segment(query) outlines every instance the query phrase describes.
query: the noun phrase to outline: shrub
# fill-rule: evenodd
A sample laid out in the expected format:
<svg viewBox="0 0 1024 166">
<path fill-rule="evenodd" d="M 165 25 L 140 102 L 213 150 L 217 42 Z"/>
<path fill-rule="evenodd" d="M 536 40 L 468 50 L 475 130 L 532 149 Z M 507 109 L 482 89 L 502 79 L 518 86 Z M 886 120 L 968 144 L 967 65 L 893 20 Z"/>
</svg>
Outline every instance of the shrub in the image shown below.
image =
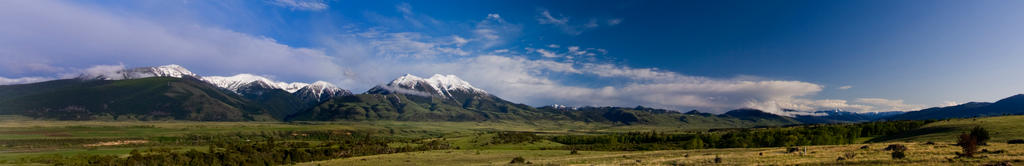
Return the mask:
<svg viewBox="0 0 1024 166">
<path fill-rule="evenodd" d="M 905 151 L 909 150 L 908 149 L 906 146 L 899 144 L 892 144 L 885 148 L 885 150 L 890 150 L 892 151 L 891 156 L 894 159 L 902 159 L 906 157 Z"/>
<path fill-rule="evenodd" d="M 571 155 L 574 155 L 579 154 L 577 150 L 576 149 L 572 149 L 570 152 Z"/>
<path fill-rule="evenodd" d="M 847 159 L 852 159 L 856 157 L 856 153 L 851 151 L 848 151 L 844 153 L 844 157 Z"/>
<path fill-rule="evenodd" d="M 511 164 L 522 164 L 526 163 L 525 159 L 523 157 L 519 156 L 518 156 L 514 158 L 513 158 L 510 163 Z"/>
<path fill-rule="evenodd" d="M 865 146 L 861 146 L 860 149 L 868 149 L 871 147 L 867 145 L 863 145 Z"/>
<path fill-rule="evenodd" d="M 1024 139 L 1016 139 L 1012 140 L 1008 140 L 1007 143 L 1008 144 L 1024 144 Z"/>
<path fill-rule="evenodd" d="M 715 159 L 714 157 L 714 162 L 717 163 L 722 163 L 722 159 L 721 157 L 716 155 Z"/>
<path fill-rule="evenodd" d="M 902 152 L 907 150 L 909 149 L 905 146 L 900 144 L 892 144 L 888 146 L 883 150 L 890 151 L 897 151 Z"/>
<path fill-rule="evenodd" d="M 990 138 L 989 132 L 983 128 L 981 127 L 976 127 L 971 130 L 970 135 L 976 139 L 978 145 L 986 145 L 987 142 Z"/>
<path fill-rule="evenodd" d="M 902 151 L 893 151 L 891 155 L 893 159 L 904 159 L 906 157 L 904 152 Z"/>
<path fill-rule="evenodd" d="M 963 133 L 965 134 L 961 134 L 958 138 L 957 145 L 961 147 L 962 148 L 962 152 L 961 153 L 957 153 L 958 156 L 963 157 L 973 157 L 976 152 L 977 152 L 978 148 L 978 141 L 977 137 L 972 136 L 974 135 Z"/>
<path fill-rule="evenodd" d="M 797 147 L 791 147 L 787 148 L 787 153 L 791 153 L 798 152 L 799 150 L 799 148 Z"/>
</svg>

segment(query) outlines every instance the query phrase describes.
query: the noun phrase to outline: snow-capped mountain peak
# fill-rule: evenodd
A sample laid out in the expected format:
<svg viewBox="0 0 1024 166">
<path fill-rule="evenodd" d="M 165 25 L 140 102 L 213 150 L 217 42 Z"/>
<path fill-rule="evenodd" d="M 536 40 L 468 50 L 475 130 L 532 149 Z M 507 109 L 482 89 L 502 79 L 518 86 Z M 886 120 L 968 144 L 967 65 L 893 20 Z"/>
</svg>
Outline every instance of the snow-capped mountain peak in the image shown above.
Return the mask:
<svg viewBox="0 0 1024 166">
<path fill-rule="evenodd" d="M 376 87 L 370 90 L 372 92 L 378 92 L 382 91 L 395 92 L 420 95 L 433 95 L 445 97 L 453 97 L 453 92 L 460 92 L 474 94 L 487 94 L 486 91 L 474 87 L 470 84 L 454 75 L 448 75 L 436 74 L 429 78 L 423 78 L 410 74 L 406 74 L 397 78 L 386 85 Z"/>
<path fill-rule="evenodd" d="M 397 78 L 389 83 L 388 85 L 397 86 L 415 87 L 417 84 L 424 83 L 428 83 L 429 85 L 429 82 L 425 82 L 426 80 L 420 77 L 414 75 L 408 74 L 406 74 L 402 76 Z"/>
<path fill-rule="evenodd" d="M 196 75 L 189 70 L 179 65 L 175 64 L 172 64 L 168 65 L 153 67 L 149 68 L 152 72 L 154 74 L 158 77 L 173 77 L 180 78 L 187 75 L 187 76 L 191 76 L 195 77 Z"/>
<path fill-rule="evenodd" d="M 311 101 L 322 101 L 338 96 L 342 96 L 353 95 L 350 91 L 339 88 L 332 84 L 324 81 L 317 81 L 304 87 L 294 93 L 304 99 Z"/>
<path fill-rule="evenodd" d="M 185 76 L 198 77 L 198 76 L 182 66 L 174 64 L 150 67 L 142 67 L 112 71 L 96 71 L 83 73 L 77 78 L 84 79 L 115 80 L 134 79 L 153 77 L 170 77 L 181 78 Z"/>
<path fill-rule="evenodd" d="M 284 90 L 290 93 L 293 93 L 304 87 L 305 87 L 311 84 L 296 82 L 289 83 L 283 82 L 278 82 L 264 77 L 251 74 L 237 74 L 237 75 L 225 77 L 223 76 L 210 76 L 200 78 L 204 81 L 208 82 L 217 86 L 223 88 L 236 92 L 241 88 L 247 85 L 254 83 L 261 83 L 268 86 L 271 88 Z"/>
<path fill-rule="evenodd" d="M 473 91 L 486 92 L 481 89 L 476 88 L 467 82 L 461 79 L 454 75 L 446 75 L 436 74 L 430 78 L 426 80 L 437 89 L 442 90 L 462 90 Z"/>
</svg>

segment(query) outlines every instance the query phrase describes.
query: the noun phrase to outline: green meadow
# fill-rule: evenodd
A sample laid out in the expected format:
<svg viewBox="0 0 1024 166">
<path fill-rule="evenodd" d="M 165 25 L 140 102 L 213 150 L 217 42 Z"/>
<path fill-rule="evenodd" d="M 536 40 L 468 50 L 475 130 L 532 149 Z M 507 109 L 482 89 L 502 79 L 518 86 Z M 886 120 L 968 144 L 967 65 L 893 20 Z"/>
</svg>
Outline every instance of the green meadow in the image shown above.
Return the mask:
<svg viewBox="0 0 1024 166">
<path fill-rule="evenodd" d="M 616 125 L 600 123 L 560 122 L 403 122 L 399 121 L 323 122 L 204 122 L 182 121 L 43 121 L 14 117 L 4 117 L 0 122 L 0 163 L 17 165 L 34 164 L 52 165 L 43 159 L 91 155 L 127 158 L 133 150 L 149 153 L 167 152 L 208 151 L 219 140 L 227 142 L 261 141 L 265 138 L 277 142 L 296 142 L 344 148 L 338 145 L 329 145 L 333 138 L 314 138 L 316 133 L 332 133 L 342 135 L 363 135 L 380 140 L 390 140 L 386 147 L 416 147 L 425 145 L 427 141 L 443 142 L 446 148 L 394 153 L 388 152 L 333 157 L 314 161 L 295 161 L 279 164 L 312 165 L 505 165 L 518 156 L 532 164 L 575 165 L 696 165 L 716 164 L 737 165 L 822 165 L 849 164 L 974 165 L 1006 162 L 1020 165 L 1024 155 L 1024 144 L 1005 144 L 1010 139 L 1024 139 L 1024 116 L 1001 116 L 995 117 L 945 120 L 936 121 L 907 131 L 883 136 L 855 138 L 853 144 L 819 145 L 802 145 L 793 147 L 807 148 L 807 152 L 787 152 L 787 147 L 715 148 L 709 147 L 697 149 L 674 148 L 675 143 L 655 144 L 663 150 L 580 150 L 573 153 L 575 147 L 549 139 L 556 136 L 595 136 L 647 132 L 685 135 L 689 133 L 725 133 L 732 129 L 706 129 L 670 126 Z M 985 127 L 991 134 L 990 143 L 979 148 L 985 150 L 972 158 L 958 158 L 955 153 L 961 151 L 955 144 L 956 136 L 975 127 Z M 906 159 L 892 159 L 890 152 L 882 149 L 891 144 L 900 144 L 908 147 Z M 523 140 L 516 141 L 502 136 L 502 132 L 524 133 L 512 136 L 524 136 Z M 795 130 L 786 127 L 778 130 Z M 282 135 L 271 138 L 265 135 Z"/>
</svg>

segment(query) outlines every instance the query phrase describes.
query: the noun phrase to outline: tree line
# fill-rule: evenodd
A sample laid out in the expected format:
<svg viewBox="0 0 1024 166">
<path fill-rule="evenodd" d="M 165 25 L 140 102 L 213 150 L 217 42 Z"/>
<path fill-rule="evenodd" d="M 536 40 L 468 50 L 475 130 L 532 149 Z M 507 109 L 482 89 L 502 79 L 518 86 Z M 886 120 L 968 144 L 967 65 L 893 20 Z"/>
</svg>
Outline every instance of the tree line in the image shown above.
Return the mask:
<svg viewBox="0 0 1024 166">
<path fill-rule="evenodd" d="M 934 121 L 889 121 L 887 122 L 874 122 L 854 124 L 839 124 L 786 127 L 724 130 L 694 133 L 676 133 L 644 132 L 618 133 L 599 135 L 570 135 L 550 136 L 549 140 L 567 145 L 567 148 L 579 150 L 656 150 L 679 149 L 726 148 L 784 147 L 791 146 L 816 145 L 831 145 L 856 143 L 858 138 L 890 135 L 912 130 Z"/>
<path fill-rule="evenodd" d="M 453 148 L 448 142 L 436 139 L 422 140 L 404 140 L 405 145 L 393 146 L 388 144 L 395 142 L 394 138 L 376 137 L 363 134 L 339 133 L 328 131 L 311 132 L 290 134 L 279 132 L 271 132 L 258 135 L 239 136 L 250 141 L 237 141 L 238 138 L 224 138 L 214 139 L 210 137 L 183 137 L 182 140 L 204 139 L 219 140 L 211 142 L 204 142 L 208 147 L 204 150 L 190 149 L 186 151 L 178 151 L 166 148 L 153 148 L 142 151 L 136 149 L 129 153 L 128 157 L 120 157 L 113 155 L 103 155 L 81 154 L 69 156 L 53 155 L 22 159 L 21 163 L 40 163 L 58 165 L 106 165 L 110 166 L 131 165 L 275 165 L 359 156 L 432 150 L 449 149 Z M 302 139 L 316 139 L 320 141 L 304 141 Z M 181 141 L 171 139 L 160 141 Z M 251 140 L 256 138 L 264 138 L 259 140 Z M 277 141 L 284 137 L 285 141 Z"/>
</svg>

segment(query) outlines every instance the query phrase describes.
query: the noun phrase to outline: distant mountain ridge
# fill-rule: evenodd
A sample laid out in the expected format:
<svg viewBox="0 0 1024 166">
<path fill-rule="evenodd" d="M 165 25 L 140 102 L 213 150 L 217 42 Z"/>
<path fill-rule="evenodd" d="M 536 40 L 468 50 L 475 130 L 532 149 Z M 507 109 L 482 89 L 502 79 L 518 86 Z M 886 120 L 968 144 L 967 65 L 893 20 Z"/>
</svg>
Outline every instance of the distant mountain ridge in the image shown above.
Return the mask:
<svg viewBox="0 0 1024 166">
<path fill-rule="evenodd" d="M 917 111 L 908 112 L 904 114 L 886 118 L 889 120 L 914 120 L 937 119 L 962 118 L 992 116 L 1009 115 L 1020 115 L 1024 114 L 1024 94 L 1018 94 L 997 101 L 993 103 L 983 102 L 970 102 L 958 105 L 945 107 L 937 107 L 929 108 Z"/>
<path fill-rule="evenodd" d="M 812 112 L 817 115 L 795 115 L 794 118 L 804 123 L 808 123 L 812 124 L 819 123 L 843 123 L 866 122 L 874 121 L 888 117 L 889 117 L 905 113 L 903 112 L 894 111 L 892 112 L 870 112 L 862 113 L 842 111 L 843 110 L 825 110 Z"/>
<path fill-rule="evenodd" d="M 88 99 L 70 100 L 76 97 L 90 96 L 76 93 L 89 89 L 91 85 L 111 84 L 102 86 L 130 89 L 135 86 L 122 87 L 123 82 L 142 82 L 151 83 L 162 82 L 171 87 L 176 82 L 187 82 L 185 89 L 203 89 L 205 96 L 215 93 L 219 100 L 227 100 L 234 104 L 223 105 L 219 102 L 202 99 L 207 105 L 195 109 L 203 110 L 237 112 L 239 110 L 260 111 L 277 119 L 282 119 L 286 116 L 308 108 L 333 97 L 352 95 L 348 90 L 342 89 L 323 81 L 317 81 L 311 84 L 298 82 L 288 83 L 274 81 L 265 77 L 248 74 L 240 74 L 228 77 L 216 76 L 200 76 L 179 65 L 170 65 L 125 69 L 103 73 L 96 72 L 82 74 L 74 79 L 52 81 L 45 83 L 22 85 L 0 86 L 0 92 L 6 91 L 11 92 L 0 96 L 3 101 L 14 102 L 6 105 L 0 113 L 14 113 L 39 112 L 39 110 L 60 110 L 66 108 L 74 108 L 89 114 L 110 114 L 115 116 L 133 114 L 140 116 L 154 115 L 158 119 L 162 117 L 159 112 L 168 112 L 164 110 L 150 110 L 156 108 L 178 108 L 166 106 L 177 102 L 169 101 L 156 102 L 165 106 L 153 107 L 132 111 L 111 109 L 107 103 L 101 107 L 79 107 L 91 105 L 97 103 L 87 103 Z M 189 120 L 226 120 L 230 121 L 251 120 L 255 118 L 241 118 L 234 116 L 223 118 L 196 118 L 176 116 L 172 119 Z M 39 100 L 46 101 L 50 98 L 69 98 L 68 102 L 34 102 L 22 97 L 49 96 Z M 70 88 L 66 91 L 76 92 L 71 96 L 53 96 L 63 94 L 52 94 L 44 92 L 54 92 L 61 87 L 54 87 L 56 82 L 60 82 L 60 86 Z M 96 93 L 106 94 L 110 97 L 128 97 L 120 95 L 134 94 L 131 92 L 123 92 L 115 88 Z M 153 91 L 153 93 L 145 93 L 145 97 L 164 96 L 177 92 L 165 92 Z M 61 116 L 42 113 L 35 116 L 43 118 L 56 117 Z M 187 98 L 177 98 L 181 100 L 191 100 Z M 88 117 L 70 119 L 89 119 Z M 161 80 L 159 81 L 142 81 L 144 80 Z M 242 115 L 240 112 L 231 115 Z M 50 85 L 48 86 L 32 86 L 34 85 Z M 10 90 L 12 89 L 27 89 L 25 90 Z M 60 89 L 55 92 L 65 92 Z M 109 102 L 127 99 L 117 99 Z M 36 105 L 22 103 L 36 103 Z"/>
<path fill-rule="evenodd" d="M 530 106 L 507 101 L 475 87 L 453 75 L 436 75 L 426 79 L 417 76 L 406 74 L 395 79 L 389 83 L 377 86 L 364 93 L 351 96 L 336 97 L 308 110 L 300 112 L 286 118 L 287 121 L 384 120 L 415 121 L 560 121 L 566 120 L 599 123 L 608 123 L 629 125 L 637 124 L 692 126 L 719 128 L 790 125 L 801 123 L 794 119 L 767 113 L 757 110 L 737 110 L 722 115 L 700 114 L 696 116 L 675 111 L 642 107 L 629 108 L 619 107 L 570 107 L 558 105 L 534 108 Z"/>
</svg>

